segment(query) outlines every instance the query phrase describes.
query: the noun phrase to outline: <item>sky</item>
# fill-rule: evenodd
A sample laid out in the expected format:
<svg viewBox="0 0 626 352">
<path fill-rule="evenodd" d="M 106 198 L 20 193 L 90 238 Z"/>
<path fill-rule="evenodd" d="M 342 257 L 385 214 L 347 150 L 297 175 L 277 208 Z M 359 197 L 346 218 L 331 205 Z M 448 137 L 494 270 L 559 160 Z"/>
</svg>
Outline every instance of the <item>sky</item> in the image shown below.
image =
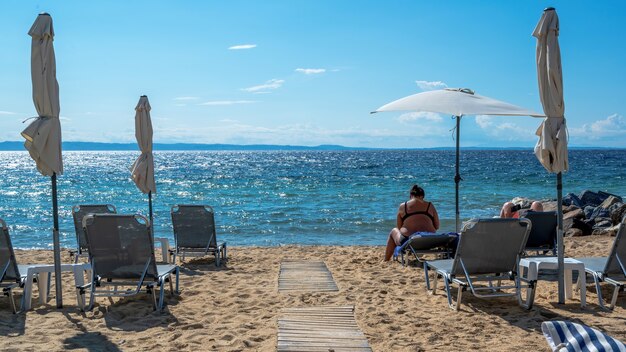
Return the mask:
<svg viewBox="0 0 626 352">
<path fill-rule="evenodd" d="M 626 148 L 626 1 L 420 1 L 416 0 L 358 1 L 317 0 L 281 1 L 55 1 L 1 0 L 0 5 L 0 141 L 21 141 L 20 132 L 28 125 L 23 120 L 36 115 L 32 100 L 30 69 L 30 38 L 27 33 L 39 12 L 48 12 L 53 18 L 63 137 L 64 141 L 134 142 L 134 108 L 143 93 L 150 99 L 155 143 L 200 143 L 317 145 L 334 144 L 355 147 L 409 148 L 452 147 L 454 120 L 449 116 L 430 113 L 392 112 L 369 114 L 373 110 L 398 98 L 428 90 L 461 87 L 541 113 L 535 62 L 535 39 L 531 34 L 545 7 L 555 6 L 560 20 L 560 41 L 564 81 L 565 114 L 569 129 L 569 146 Z M 536 142 L 535 132 L 541 120 L 528 117 L 467 116 L 462 119 L 461 147 L 532 147 Z"/>
</svg>

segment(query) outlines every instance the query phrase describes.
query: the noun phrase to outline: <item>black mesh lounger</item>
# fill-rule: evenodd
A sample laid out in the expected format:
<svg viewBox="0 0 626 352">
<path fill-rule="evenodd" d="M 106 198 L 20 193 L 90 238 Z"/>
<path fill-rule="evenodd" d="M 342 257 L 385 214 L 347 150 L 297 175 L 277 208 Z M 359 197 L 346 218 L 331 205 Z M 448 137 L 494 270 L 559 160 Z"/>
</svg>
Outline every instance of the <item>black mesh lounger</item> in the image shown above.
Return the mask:
<svg viewBox="0 0 626 352">
<path fill-rule="evenodd" d="M 528 211 L 524 217 L 531 221 L 532 227 L 528 239 L 524 253 L 526 256 L 530 252 L 534 252 L 538 255 L 549 255 L 556 256 L 557 218 L 556 212 L 540 212 Z"/>
<path fill-rule="evenodd" d="M 70 258 L 74 257 L 74 261 L 76 264 L 81 256 L 88 257 L 88 243 L 84 231 L 82 221 L 84 216 L 94 213 L 106 213 L 113 214 L 117 212 L 115 206 L 108 204 L 104 204 L 102 205 L 76 205 L 72 207 L 72 215 L 75 229 L 77 244 L 76 250 L 70 250 Z"/>
<path fill-rule="evenodd" d="M 216 266 L 220 265 L 222 260 L 227 260 L 226 246 L 226 242 L 217 243 L 213 208 L 206 205 L 177 205 L 172 207 L 171 212 L 172 221 L 175 240 L 175 247 L 171 252 L 173 259 L 172 263 L 175 263 L 176 257 L 180 255 L 182 261 L 187 256 L 203 256 L 211 254 L 215 256 Z"/>
<path fill-rule="evenodd" d="M 152 294 L 154 310 L 162 310 L 164 303 L 165 282 L 169 282 L 171 294 L 178 293 L 179 279 L 179 268 L 175 265 L 157 265 L 154 253 L 154 245 L 149 222 L 146 218 L 140 215 L 96 214 L 89 214 L 83 218 L 83 225 L 89 249 L 89 256 L 92 267 L 92 278 L 88 284 L 78 287 L 82 309 L 85 305 L 85 292 L 89 288 L 90 296 L 89 311 L 93 306 L 95 297 L 124 297 L 137 294 L 141 291 L 142 287 L 146 287 L 148 293 Z M 175 274 L 176 290 L 172 286 L 172 274 Z M 160 295 L 157 303 L 156 292 L 159 287 Z"/>
<path fill-rule="evenodd" d="M 14 288 L 23 288 L 26 282 L 27 275 L 26 274 L 28 269 L 37 265 L 19 265 L 16 260 L 12 244 L 7 225 L 3 219 L 0 219 L 0 287 L 4 295 L 8 296 L 13 313 L 17 313 L 17 308 L 14 301 L 13 292 Z M 23 294 L 21 305 L 23 308 L 24 304 L 25 296 Z M 50 286 L 50 277 L 49 275 L 47 285 Z"/>
<path fill-rule="evenodd" d="M 610 255 L 607 257 L 574 258 L 584 263 L 585 268 L 585 272 L 593 277 L 598 297 L 599 305 L 604 309 L 611 310 L 614 308 L 620 291 L 625 289 L 626 283 L 626 217 L 620 225 L 611 249 Z M 613 294 L 608 308 L 604 302 L 601 289 L 600 282 L 605 282 L 614 286 Z"/>
<path fill-rule="evenodd" d="M 424 263 L 424 268 L 427 288 L 433 295 L 436 291 L 437 279 L 440 275 L 444 282 L 449 306 L 455 310 L 459 309 L 463 292 L 469 287 L 473 295 L 480 298 L 511 296 L 517 296 L 519 304 L 525 308 L 530 309 L 534 300 L 534 281 L 525 280 L 518 275 L 518 267 L 519 259 L 525 247 L 531 227 L 530 221 L 523 219 L 474 219 L 467 222 L 463 227 L 454 259 L 428 261 Z M 429 275 L 429 270 L 436 271 L 431 291 Z M 458 285 L 456 301 L 454 303 L 451 285 Z M 527 291 L 525 301 L 521 298 L 524 287 Z M 511 282 L 507 287 L 500 284 L 503 280 Z"/>
<path fill-rule="evenodd" d="M 439 259 L 446 259 L 451 255 L 452 251 L 451 244 L 457 239 L 458 235 L 454 233 L 444 233 L 440 234 L 434 233 L 419 232 L 410 236 L 401 246 L 397 246 L 394 252 L 394 259 L 397 259 L 400 255 L 402 265 L 405 266 L 405 254 L 409 252 L 413 254 L 415 258 L 418 262 L 423 262 L 422 255 L 431 254 L 437 255 Z"/>
</svg>

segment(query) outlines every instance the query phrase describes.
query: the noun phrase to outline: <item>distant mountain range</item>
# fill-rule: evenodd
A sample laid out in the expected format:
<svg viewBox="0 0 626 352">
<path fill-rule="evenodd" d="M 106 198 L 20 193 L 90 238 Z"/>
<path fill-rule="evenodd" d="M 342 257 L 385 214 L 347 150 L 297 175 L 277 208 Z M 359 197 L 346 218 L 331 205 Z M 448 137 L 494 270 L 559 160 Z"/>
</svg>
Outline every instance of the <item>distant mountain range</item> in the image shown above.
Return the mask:
<svg viewBox="0 0 626 352">
<path fill-rule="evenodd" d="M 253 144 L 249 145 L 227 144 L 205 144 L 183 143 L 154 143 L 154 151 L 191 151 L 195 150 L 206 151 L 275 151 L 281 150 L 290 151 L 345 151 L 370 150 L 454 150 L 454 147 L 418 148 L 379 148 L 349 147 L 338 145 L 303 146 L 289 145 Z M 78 142 L 68 141 L 63 143 L 63 151 L 135 151 L 139 148 L 136 143 L 109 143 L 87 142 Z M 0 143 L 0 151 L 25 151 L 24 143 L 20 141 L 6 141 Z M 461 147 L 462 150 L 527 150 L 532 149 L 527 147 L 496 147 L 480 146 L 478 147 Z M 622 149 L 624 148 L 591 147 L 570 147 L 570 149 L 597 149 L 601 150 Z"/>
</svg>

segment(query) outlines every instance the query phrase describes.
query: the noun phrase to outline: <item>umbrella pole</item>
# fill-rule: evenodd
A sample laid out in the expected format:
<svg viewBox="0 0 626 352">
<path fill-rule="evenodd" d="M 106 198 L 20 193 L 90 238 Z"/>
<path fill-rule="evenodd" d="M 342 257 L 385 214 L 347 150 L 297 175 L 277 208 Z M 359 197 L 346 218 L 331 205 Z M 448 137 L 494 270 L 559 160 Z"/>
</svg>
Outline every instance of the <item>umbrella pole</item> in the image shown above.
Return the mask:
<svg viewBox="0 0 626 352">
<path fill-rule="evenodd" d="M 149 215 L 150 225 L 152 229 L 153 227 L 153 215 L 152 198 L 152 193 L 150 190 L 148 194 L 149 202 Z"/>
<path fill-rule="evenodd" d="M 456 156 L 455 175 L 454 179 L 455 185 L 455 232 L 460 233 L 460 225 L 459 196 L 459 188 L 461 179 L 460 172 L 460 124 L 461 116 L 455 116 L 456 122 Z"/>
<path fill-rule="evenodd" d="M 563 229 L 563 221 L 562 198 L 562 174 L 560 171 L 557 175 L 557 252 L 558 256 L 557 260 L 558 264 L 558 304 L 565 304 L 564 281 L 564 252 Z"/>
<path fill-rule="evenodd" d="M 55 284 L 56 302 L 57 308 L 62 308 L 62 294 L 61 271 L 60 241 L 59 234 L 58 208 L 57 197 L 57 176 L 55 172 L 51 177 L 52 189 L 53 220 L 54 225 L 53 232 L 53 242 L 54 260 L 55 280 Z"/>
</svg>

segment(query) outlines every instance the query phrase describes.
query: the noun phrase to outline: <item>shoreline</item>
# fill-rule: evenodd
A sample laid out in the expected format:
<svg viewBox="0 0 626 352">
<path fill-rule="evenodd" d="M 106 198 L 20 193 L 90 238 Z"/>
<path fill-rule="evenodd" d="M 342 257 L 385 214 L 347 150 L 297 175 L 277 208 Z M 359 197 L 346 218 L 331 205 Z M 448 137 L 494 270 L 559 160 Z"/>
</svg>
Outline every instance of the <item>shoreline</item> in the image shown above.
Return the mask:
<svg viewBox="0 0 626 352">
<path fill-rule="evenodd" d="M 280 247 L 228 247 L 229 260 L 224 267 L 215 267 L 212 258 L 187 260 L 181 267 L 180 296 L 172 298 L 166 295 L 166 305 L 162 314 L 153 312 L 147 295 L 139 295 L 133 298 L 108 300 L 100 297 L 92 312 L 81 313 L 77 308 L 72 276 L 64 273 L 64 309 L 56 310 L 53 299 L 41 307 L 33 300 L 33 311 L 12 315 L 6 296 L 0 300 L 0 333 L 11 346 L 20 346 L 19 350 L 90 350 L 97 345 L 106 350 L 121 351 L 144 350 L 146 341 L 155 347 L 183 350 L 254 351 L 275 351 L 277 342 L 277 320 L 282 308 L 321 306 L 354 306 L 355 319 L 374 351 L 501 350 L 549 350 L 539 327 L 543 320 L 566 319 L 583 323 L 606 332 L 618 340 L 626 341 L 626 329 L 619 317 L 626 316 L 626 301 L 622 292 L 613 313 L 600 310 L 593 286 L 588 284 L 587 307 L 582 310 L 578 295 L 561 306 L 557 304 L 556 282 L 539 281 L 534 308 L 529 311 L 522 309 L 513 298 L 482 300 L 466 294 L 459 312 L 450 311 L 443 291 L 431 296 L 426 292 L 422 269 L 412 265 L 404 268 L 397 262 L 381 263 L 384 248 L 380 246 L 316 246 L 289 245 Z M 316 292 L 278 293 L 277 282 L 280 260 L 291 259 L 324 261 L 339 288 L 339 292 Z M 606 236 L 566 238 L 566 255 L 571 256 L 606 255 L 614 238 Z M 52 250 L 15 250 L 18 263 L 42 263 L 52 261 Z M 62 251 L 62 262 L 69 262 L 67 251 Z"/>
</svg>

